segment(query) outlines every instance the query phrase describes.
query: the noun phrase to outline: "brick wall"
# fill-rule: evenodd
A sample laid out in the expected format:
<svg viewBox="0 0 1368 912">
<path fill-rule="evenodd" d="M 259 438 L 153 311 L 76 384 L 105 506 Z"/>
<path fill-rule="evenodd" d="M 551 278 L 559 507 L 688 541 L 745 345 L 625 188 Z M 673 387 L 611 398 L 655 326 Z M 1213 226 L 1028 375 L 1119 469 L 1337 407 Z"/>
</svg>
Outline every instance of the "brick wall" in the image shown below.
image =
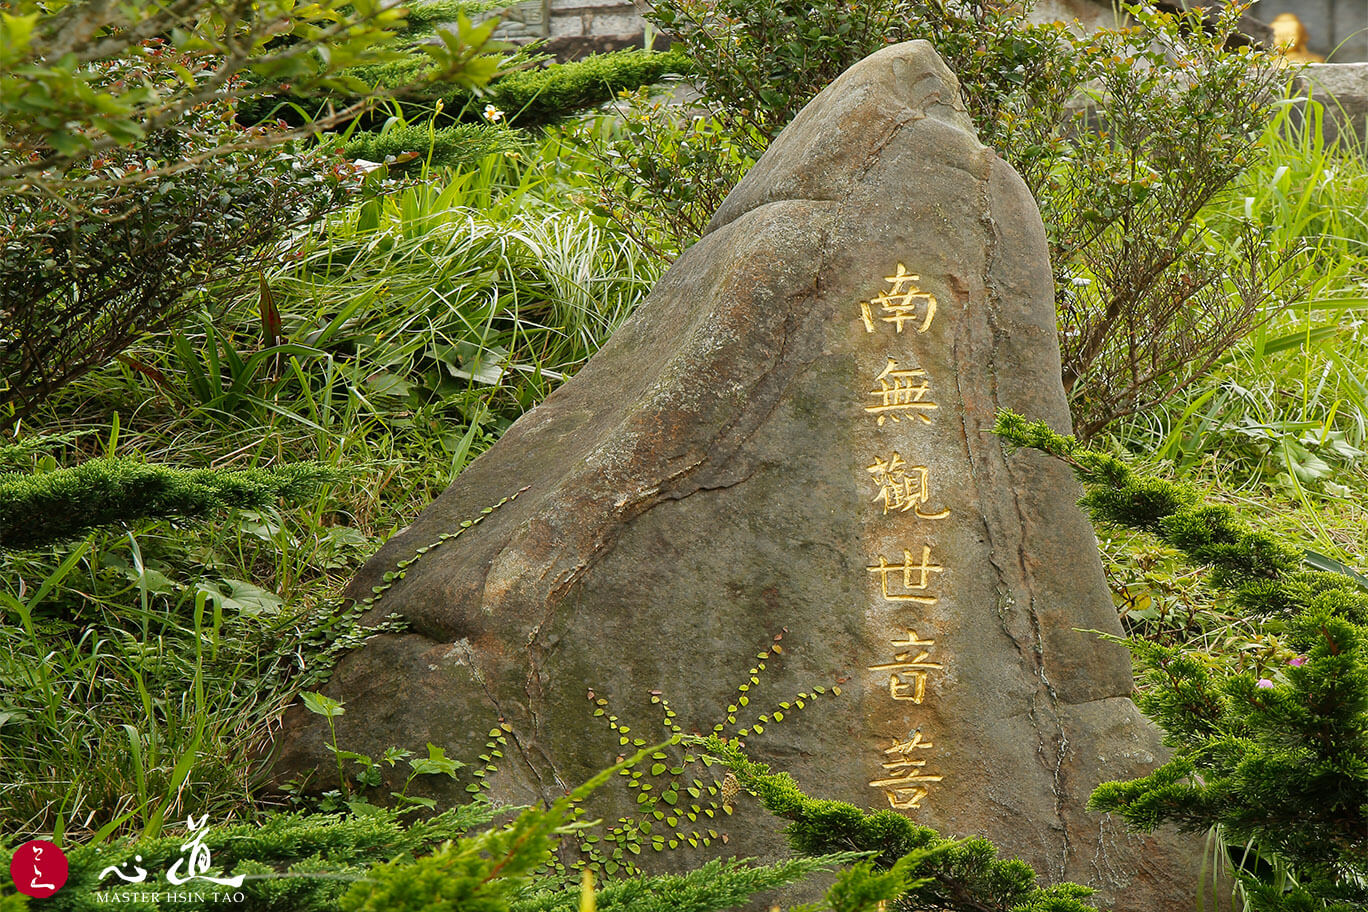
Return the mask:
<svg viewBox="0 0 1368 912">
<path fill-rule="evenodd" d="M 496 36 L 513 41 L 546 38 L 548 51 L 563 59 L 579 57 L 592 53 L 642 45 L 645 25 L 638 6 L 633 0 L 525 0 L 507 8 Z"/>
</svg>

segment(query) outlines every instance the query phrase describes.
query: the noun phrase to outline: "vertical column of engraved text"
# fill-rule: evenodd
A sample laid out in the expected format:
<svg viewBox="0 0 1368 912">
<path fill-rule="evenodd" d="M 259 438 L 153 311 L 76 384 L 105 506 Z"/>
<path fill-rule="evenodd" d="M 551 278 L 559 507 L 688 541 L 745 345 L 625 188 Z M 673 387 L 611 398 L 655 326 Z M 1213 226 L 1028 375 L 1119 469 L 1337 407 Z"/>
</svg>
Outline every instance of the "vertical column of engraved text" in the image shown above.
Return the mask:
<svg viewBox="0 0 1368 912">
<path fill-rule="evenodd" d="M 884 368 L 873 380 L 864 411 L 887 446 L 868 456 L 867 481 L 875 492 L 870 502 L 902 543 L 900 553 L 875 555 L 866 570 L 874 577 L 880 602 L 895 613 L 896 629 L 888 631 L 888 651 L 868 667 L 890 700 L 922 706 L 927 696 L 928 678 L 944 671 L 944 661 L 935 639 L 917 632 L 926 629 L 918 610 L 937 605 L 937 582 L 947 569 L 936 562 L 931 546 L 923 538 L 925 524 L 950 517 L 950 508 L 937 509 L 931 469 L 917 445 L 917 430 L 932 425 L 938 408 L 928 372 L 910 362 L 906 340 L 926 333 L 936 319 L 936 297 L 918 288 L 919 275 L 909 274 L 901 262 L 893 275 L 885 276 L 889 289 L 858 306 L 866 333 L 890 333 L 902 346 L 887 354 Z M 893 809 L 918 809 L 934 785 L 945 778 L 934 766 L 935 743 L 921 725 L 915 725 L 904 738 L 895 738 L 879 757 L 880 774 L 868 784 L 882 793 Z"/>
</svg>

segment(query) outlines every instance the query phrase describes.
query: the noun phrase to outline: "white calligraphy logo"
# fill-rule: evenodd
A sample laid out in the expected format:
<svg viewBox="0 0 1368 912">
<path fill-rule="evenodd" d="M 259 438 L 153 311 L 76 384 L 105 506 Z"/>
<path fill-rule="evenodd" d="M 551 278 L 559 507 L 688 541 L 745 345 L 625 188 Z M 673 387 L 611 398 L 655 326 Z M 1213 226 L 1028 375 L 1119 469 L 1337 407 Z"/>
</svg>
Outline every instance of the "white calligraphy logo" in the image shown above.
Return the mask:
<svg viewBox="0 0 1368 912">
<path fill-rule="evenodd" d="M 196 822 L 193 816 L 187 817 L 187 827 L 191 838 L 181 846 L 183 857 L 177 859 L 166 873 L 166 879 L 173 885 L 179 886 L 196 879 L 224 886 L 241 887 L 246 875 L 239 875 L 229 878 L 208 877 L 206 873 L 211 867 L 210 849 L 203 843 L 208 814 Z M 117 866 L 106 867 L 100 874 L 100 882 L 113 873 L 126 883 L 140 883 L 145 882 L 148 872 L 134 863 L 133 874 L 126 873 Z M 142 855 L 137 855 L 134 862 L 142 862 Z M 182 874 L 183 864 L 186 870 Z"/>
<path fill-rule="evenodd" d="M 38 863 L 41 858 L 43 851 L 43 847 L 36 844 L 33 848 L 33 860 L 34 874 L 28 889 L 38 890 L 43 889 L 57 890 L 59 886 L 52 884 L 39 882 L 43 876 Z"/>
</svg>

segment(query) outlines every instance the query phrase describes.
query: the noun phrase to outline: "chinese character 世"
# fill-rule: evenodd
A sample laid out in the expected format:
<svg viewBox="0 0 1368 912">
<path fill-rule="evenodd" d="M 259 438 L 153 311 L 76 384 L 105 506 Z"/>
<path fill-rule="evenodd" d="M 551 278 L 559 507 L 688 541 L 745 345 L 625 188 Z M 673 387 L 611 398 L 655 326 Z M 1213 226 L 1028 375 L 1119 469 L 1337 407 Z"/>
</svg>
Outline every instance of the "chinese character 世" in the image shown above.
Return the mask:
<svg viewBox="0 0 1368 912">
<path fill-rule="evenodd" d="M 945 509 L 937 513 L 923 512 L 922 506 L 929 501 L 929 468 L 925 466 L 908 466 L 898 453 L 894 452 L 888 461 L 878 458 L 867 469 L 880 491 L 873 500 L 883 502 L 885 515 L 891 510 L 903 512 L 914 510 L 919 518 L 936 520 L 948 517 L 951 510 Z"/>
<path fill-rule="evenodd" d="M 868 566 L 867 571 L 880 575 L 882 592 L 885 599 L 892 601 L 911 601 L 934 606 L 937 599 L 931 596 L 912 594 L 926 591 L 928 587 L 928 574 L 944 572 L 944 567 L 930 563 L 931 553 L 929 546 L 923 546 L 919 564 L 908 549 L 903 550 L 904 561 L 900 564 L 890 564 L 881 556 L 877 565 Z M 901 576 L 901 589 L 896 580 Z M 894 581 L 890 587 L 890 576 Z"/>
<path fill-rule="evenodd" d="M 860 302 L 862 320 L 868 333 L 875 332 L 874 306 L 880 307 L 880 321 L 895 324 L 897 333 L 902 333 L 905 321 L 914 319 L 917 308 L 921 304 L 925 309 L 925 315 L 916 332 L 924 333 L 929 329 L 936 312 L 936 300 L 933 295 L 921 291 L 914 283 L 921 277 L 907 273 L 904 265 L 898 262 L 896 275 L 884 277 L 891 284 L 891 288 L 868 301 Z"/>
<path fill-rule="evenodd" d="M 931 419 L 924 412 L 937 409 L 939 405 L 925 399 L 929 391 L 929 377 L 926 371 L 920 368 L 900 369 L 894 359 L 889 358 L 883 371 L 876 377 L 879 387 L 868 394 L 878 399 L 876 404 L 865 408 L 866 413 L 877 415 L 877 425 L 882 426 L 887 418 L 900 422 L 900 413 L 912 413 L 924 423 L 929 424 Z"/>
</svg>

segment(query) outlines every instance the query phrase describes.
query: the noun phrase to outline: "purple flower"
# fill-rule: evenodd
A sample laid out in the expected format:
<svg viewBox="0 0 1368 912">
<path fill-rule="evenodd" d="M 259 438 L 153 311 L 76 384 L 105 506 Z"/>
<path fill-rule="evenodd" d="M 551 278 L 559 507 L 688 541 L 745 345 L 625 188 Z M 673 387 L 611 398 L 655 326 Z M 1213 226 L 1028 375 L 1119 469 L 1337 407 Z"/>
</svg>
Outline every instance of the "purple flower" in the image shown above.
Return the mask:
<svg viewBox="0 0 1368 912">
<path fill-rule="evenodd" d="M 1288 664 L 1294 667 L 1302 667 L 1308 659 L 1308 657 L 1304 655 L 1299 655 L 1289 660 Z"/>
<path fill-rule="evenodd" d="M 1275 685 L 1270 679 L 1262 678 L 1257 681 L 1256 686 L 1261 689 L 1272 689 Z"/>
</svg>

